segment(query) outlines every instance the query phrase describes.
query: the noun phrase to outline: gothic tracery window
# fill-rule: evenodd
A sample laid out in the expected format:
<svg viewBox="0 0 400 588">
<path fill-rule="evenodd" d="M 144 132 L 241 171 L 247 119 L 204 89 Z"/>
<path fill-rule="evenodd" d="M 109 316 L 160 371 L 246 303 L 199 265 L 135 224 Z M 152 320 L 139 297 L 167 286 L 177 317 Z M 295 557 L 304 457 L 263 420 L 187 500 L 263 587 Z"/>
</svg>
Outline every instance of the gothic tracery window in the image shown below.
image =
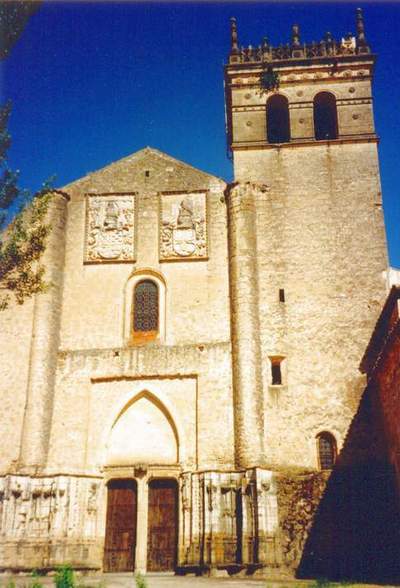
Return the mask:
<svg viewBox="0 0 400 588">
<path fill-rule="evenodd" d="M 336 443 L 335 439 L 331 433 L 325 432 L 321 432 L 317 437 L 317 441 L 319 464 L 321 470 L 328 470 L 332 469 L 335 461 L 337 452 L 336 447 Z"/>
<path fill-rule="evenodd" d="M 314 120 L 315 140 L 330 140 L 338 138 L 338 126 L 336 101 L 335 96 L 329 92 L 319 92 L 314 98 Z"/>
<path fill-rule="evenodd" d="M 134 290 L 133 311 L 133 336 L 142 335 L 144 339 L 148 340 L 153 338 L 157 335 L 159 328 L 159 301 L 158 288 L 155 282 L 151 280 L 143 280 L 138 282 Z"/>
</svg>

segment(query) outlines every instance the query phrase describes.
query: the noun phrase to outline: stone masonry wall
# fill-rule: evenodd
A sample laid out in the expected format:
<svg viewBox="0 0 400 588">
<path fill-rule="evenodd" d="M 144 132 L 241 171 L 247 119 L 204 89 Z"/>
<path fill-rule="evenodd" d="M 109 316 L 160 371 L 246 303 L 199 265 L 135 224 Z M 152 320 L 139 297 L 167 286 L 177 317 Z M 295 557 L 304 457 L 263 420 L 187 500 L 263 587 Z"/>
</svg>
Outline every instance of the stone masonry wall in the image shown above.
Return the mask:
<svg viewBox="0 0 400 588">
<path fill-rule="evenodd" d="M 315 437 L 322 429 L 334 433 L 340 448 L 357 405 L 365 381 L 358 371 L 358 365 L 385 294 L 384 273 L 386 266 L 386 257 L 377 160 L 375 144 L 329 145 L 241 152 L 235 155 L 237 177 L 250 177 L 270 187 L 258 199 L 258 276 L 260 292 L 260 316 L 264 385 L 266 445 L 270 464 L 301 464 L 308 467 L 317 467 Z M 282 386 L 272 386 L 269 357 L 284 356 Z M 279 289 L 285 289 L 285 303 L 279 302 Z"/>
<path fill-rule="evenodd" d="M 0 394 L 2 401 L 2 414 L 5 418 L 0 419 L 0 436 L 2 440 L 2 450 L 0 456 L 0 473 L 4 474 L 8 471 L 12 464 L 17 462 L 19 455 L 29 369 L 34 300 L 28 300 L 21 306 L 11 302 L 9 308 L 0 313 L 0 325 L 2 342 L 0 346 Z"/>
<path fill-rule="evenodd" d="M 60 353 L 49 455 L 48 471 L 54 473 L 98 473 L 106 464 L 106 447 L 112 426 L 123 408 L 140 392 L 144 390 L 152 393 L 170 408 L 177 428 L 183 467 L 218 468 L 228 468 L 233 466 L 233 419 L 229 344 L 147 347 L 132 349 L 120 349 L 65 352 Z"/>
<path fill-rule="evenodd" d="M 40 440 L 44 453 L 32 472 L 19 470 L 16 461 L 20 453 L 21 426 L 30 380 L 18 381 L 18 390 L 10 389 L 12 399 L 18 393 L 17 407 L 10 405 L 10 452 L 5 454 L 4 471 L 0 489 L 0 521 L 3 555 L 0 562 L 2 569 L 39 567 L 47 569 L 67 561 L 79 567 L 99 568 L 102 564 L 106 503 L 105 478 L 132 476 L 135 456 L 131 456 L 128 471 L 110 460 L 112 433 L 115 424 L 141 397 L 163 414 L 175 432 L 178 454 L 158 475 L 178 476 L 181 470 L 213 469 L 228 471 L 234 469 L 234 447 L 226 215 L 223 182 L 149 148 L 66 188 L 69 197 L 67 226 L 56 224 L 66 237 L 64 272 L 60 272 L 59 262 L 65 253 L 60 235 L 56 234 L 48 253 L 57 261 L 52 266 L 58 277 L 57 299 L 51 309 L 61 321 L 61 330 L 51 331 L 55 323 L 51 317 L 40 326 L 42 332 L 56 334 L 51 351 L 56 359 L 54 388 L 52 384 L 53 373 L 47 377 L 46 367 L 54 365 L 44 357 L 32 376 L 43 378 L 44 391 L 30 407 L 38 413 L 42 400 L 51 413 L 51 425 L 46 418 L 41 421 Z M 86 199 L 88 194 L 135 194 L 135 256 L 127 263 L 85 263 Z M 187 193 L 206 198 L 207 255 L 161 262 L 160 244 L 161 198 L 177 193 L 178 203 Z M 164 322 L 156 341 L 144 346 L 133 345 L 130 337 L 133 283 L 137 276 L 155 278 L 160 285 L 160 316 Z M 25 430 L 25 450 L 30 452 L 28 429 L 37 422 L 29 417 Z M 13 321 L 11 332 L 20 318 L 31 309 L 28 303 Z M 17 354 L 10 331 L 9 358 Z M 26 330 L 27 352 L 31 349 L 30 331 Z M 9 382 L 10 361 L 4 363 Z"/>
<path fill-rule="evenodd" d="M 182 423 L 189 417 L 184 413 L 189 406 L 192 416 L 191 426 L 183 426 L 181 443 L 191 448 L 183 462 L 188 465 L 201 464 L 205 467 L 233 463 L 232 412 L 231 384 L 229 299 L 227 253 L 226 209 L 223 182 L 152 149 L 146 149 L 66 187 L 66 192 L 72 197 L 69 206 L 61 330 L 61 352 L 55 394 L 55 403 L 48 468 L 52 471 L 96 472 L 104 463 L 105 440 L 118 413 L 122 399 L 144 390 L 166 398 L 175 409 Z M 126 263 L 85 263 L 85 199 L 87 194 L 135 194 L 135 261 Z M 207 201 L 207 257 L 203 259 L 161 261 L 159 236 L 161 219 L 160 199 L 174 192 L 185 194 L 185 190 L 191 193 L 204 193 Z M 156 343 L 143 347 L 132 346 L 129 337 L 132 303 L 131 276 L 156 276 L 165 286 L 165 332 Z M 224 434 L 221 438 L 220 422 L 224 422 Z M 105 379 L 106 383 L 98 384 L 99 379 Z"/>
<path fill-rule="evenodd" d="M 0 427 L 5 441 L 0 462 L 0 472 L 18 471 L 21 466 L 37 469 L 44 465 L 47 454 L 48 433 L 52 415 L 52 402 L 59 337 L 59 321 L 60 317 L 64 259 L 64 244 L 68 196 L 55 190 L 51 198 L 47 215 L 47 219 L 52 228 L 46 243 L 46 248 L 42 260 L 46 270 L 45 279 L 49 285 L 48 290 L 36 296 L 20 307 L 11 301 L 10 307 L 0 315 L 2 342 L 0 356 L 3 408 L 3 418 Z"/>
<path fill-rule="evenodd" d="M 227 252 L 226 211 L 223 195 L 225 183 L 154 150 L 146 149 L 66 187 L 71 199 L 67 232 L 66 264 L 61 335 L 61 349 L 91 349 L 124 346 L 125 322 L 131 318 L 124 315 L 128 281 L 134 272 L 151 270 L 161 276 L 166 286 L 166 323 L 165 342 L 170 345 L 204 342 L 228 341 L 230 336 L 229 326 Z M 85 197 L 86 193 L 113 194 L 136 194 L 135 244 L 136 250 L 134 263 L 104 263 L 84 264 L 85 218 Z M 207 200 L 208 257 L 204 259 L 187 260 L 183 257 L 173 261 L 160 261 L 160 201 L 164 194 L 186 191 L 203 191 Z"/>
</svg>

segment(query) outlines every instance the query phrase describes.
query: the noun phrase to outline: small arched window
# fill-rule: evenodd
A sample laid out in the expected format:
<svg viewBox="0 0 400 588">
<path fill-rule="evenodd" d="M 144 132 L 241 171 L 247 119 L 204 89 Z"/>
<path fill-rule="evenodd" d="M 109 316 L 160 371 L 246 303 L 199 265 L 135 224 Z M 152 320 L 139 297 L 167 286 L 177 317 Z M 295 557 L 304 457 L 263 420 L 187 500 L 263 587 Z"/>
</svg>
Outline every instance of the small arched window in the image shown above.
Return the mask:
<svg viewBox="0 0 400 588">
<path fill-rule="evenodd" d="M 337 113 L 336 100 L 334 95 L 328 92 L 319 92 L 314 98 L 314 122 L 315 136 L 316 140 L 330 140 L 338 138 L 338 128 Z"/>
<path fill-rule="evenodd" d="M 267 141 L 272 144 L 290 142 L 290 131 L 289 108 L 287 97 L 279 94 L 275 94 L 268 99 L 266 108 L 267 126 Z"/>
<path fill-rule="evenodd" d="M 151 280 L 142 280 L 136 284 L 134 291 L 133 308 L 133 337 L 136 342 L 144 342 L 152 340 L 156 338 L 159 330 L 159 296 L 157 284 Z"/>
<path fill-rule="evenodd" d="M 336 445 L 336 441 L 334 437 L 331 433 L 327 432 L 321 432 L 317 437 L 318 456 L 319 460 L 319 466 L 321 470 L 328 470 L 332 469 L 336 459 L 337 450 Z"/>
</svg>

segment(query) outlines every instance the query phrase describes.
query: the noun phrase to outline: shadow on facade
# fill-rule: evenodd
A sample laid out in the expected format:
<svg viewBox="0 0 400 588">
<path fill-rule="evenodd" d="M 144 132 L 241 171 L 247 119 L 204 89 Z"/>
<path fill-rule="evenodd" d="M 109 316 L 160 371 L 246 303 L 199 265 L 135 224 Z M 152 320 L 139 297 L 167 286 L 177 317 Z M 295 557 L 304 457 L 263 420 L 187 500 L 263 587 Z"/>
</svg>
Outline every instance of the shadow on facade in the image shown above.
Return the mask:
<svg viewBox="0 0 400 588">
<path fill-rule="evenodd" d="M 379 406 L 372 400 L 376 397 L 368 387 L 364 393 L 357 412 L 350 427 L 345 444 L 330 477 L 311 526 L 297 573 L 300 578 L 316 577 L 337 580 L 350 580 L 384 582 L 400 582 L 400 521 L 399 502 L 393 471 L 388 459 Z"/>
</svg>

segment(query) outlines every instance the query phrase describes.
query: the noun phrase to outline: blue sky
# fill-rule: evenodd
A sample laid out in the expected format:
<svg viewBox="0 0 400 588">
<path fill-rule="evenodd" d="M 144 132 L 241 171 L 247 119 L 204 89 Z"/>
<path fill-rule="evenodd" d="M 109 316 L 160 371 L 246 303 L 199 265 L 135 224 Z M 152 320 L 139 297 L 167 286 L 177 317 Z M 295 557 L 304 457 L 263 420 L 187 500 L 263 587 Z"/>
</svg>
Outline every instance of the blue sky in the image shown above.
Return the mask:
<svg viewBox="0 0 400 588">
<path fill-rule="evenodd" d="M 273 45 L 289 41 L 291 24 L 300 24 L 302 41 L 320 40 L 328 29 L 336 39 L 355 29 L 354 18 L 356 5 L 364 8 L 367 38 L 378 57 L 374 89 L 374 106 L 377 131 L 381 139 L 380 156 L 385 214 L 391 264 L 400 267 L 400 207 L 398 193 L 400 181 L 400 164 L 398 150 L 400 139 L 400 63 L 399 55 L 400 3 L 303 2 L 226 2 L 174 3 L 58 2 L 46 2 L 31 20 L 9 57 L 1 66 L 1 94 L 3 100 L 11 98 L 14 106 L 10 126 L 13 142 L 9 155 L 10 166 L 21 170 L 21 184 L 31 189 L 37 189 L 44 180 L 55 174 L 58 187 L 148 145 L 160 149 L 199 168 L 229 180 L 233 177 L 231 164 L 226 155 L 222 67 L 229 50 L 229 17 L 237 16 L 240 44 L 259 44 L 265 35 Z"/>
</svg>

